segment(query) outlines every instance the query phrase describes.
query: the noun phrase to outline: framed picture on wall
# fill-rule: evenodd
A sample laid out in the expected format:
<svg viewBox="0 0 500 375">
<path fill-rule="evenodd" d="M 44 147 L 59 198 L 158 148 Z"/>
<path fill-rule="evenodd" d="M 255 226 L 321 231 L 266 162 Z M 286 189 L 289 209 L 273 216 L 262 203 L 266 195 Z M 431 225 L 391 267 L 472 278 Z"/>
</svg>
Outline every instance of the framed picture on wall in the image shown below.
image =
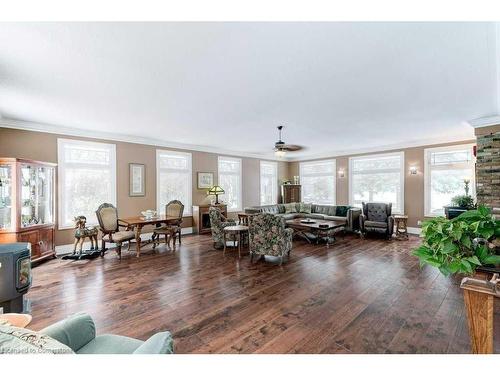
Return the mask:
<svg viewBox="0 0 500 375">
<path fill-rule="evenodd" d="M 133 197 L 138 196 L 145 196 L 145 164 L 129 163 L 129 196 Z"/>
<path fill-rule="evenodd" d="M 197 175 L 198 185 L 198 189 L 207 189 L 211 188 L 214 184 L 214 174 L 211 172 L 198 172 Z"/>
</svg>

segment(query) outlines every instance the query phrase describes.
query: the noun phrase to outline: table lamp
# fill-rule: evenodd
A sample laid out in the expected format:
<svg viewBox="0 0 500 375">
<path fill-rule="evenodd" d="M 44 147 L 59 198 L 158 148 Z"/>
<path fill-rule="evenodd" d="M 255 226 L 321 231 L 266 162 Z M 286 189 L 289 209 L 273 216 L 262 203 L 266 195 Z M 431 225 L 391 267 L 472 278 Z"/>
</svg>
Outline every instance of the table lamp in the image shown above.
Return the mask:
<svg viewBox="0 0 500 375">
<path fill-rule="evenodd" d="M 219 204 L 218 199 L 218 195 L 223 194 L 224 194 L 225 191 L 219 186 L 218 185 L 214 185 L 207 191 L 207 195 L 214 195 L 216 196 L 216 200 L 215 205 Z"/>
</svg>

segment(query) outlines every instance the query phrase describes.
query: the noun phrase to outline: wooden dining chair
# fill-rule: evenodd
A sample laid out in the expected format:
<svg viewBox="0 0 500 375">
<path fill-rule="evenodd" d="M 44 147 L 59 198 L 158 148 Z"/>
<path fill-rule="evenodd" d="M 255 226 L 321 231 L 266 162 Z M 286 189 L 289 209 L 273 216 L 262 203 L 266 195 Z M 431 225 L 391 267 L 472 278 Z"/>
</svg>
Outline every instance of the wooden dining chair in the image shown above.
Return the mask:
<svg viewBox="0 0 500 375">
<path fill-rule="evenodd" d="M 179 200 L 172 200 L 166 205 L 165 210 L 165 215 L 168 217 L 174 217 L 175 219 L 168 222 L 168 224 L 159 227 L 154 230 L 152 239 L 153 241 L 153 249 L 158 245 L 160 240 L 160 236 L 165 236 L 165 243 L 170 248 L 170 239 L 173 239 L 173 245 L 175 249 L 176 237 L 181 245 L 181 225 L 183 220 L 183 216 L 184 206 Z"/>
<path fill-rule="evenodd" d="M 96 214 L 102 234 L 102 241 L 101 256 L 104 256 L 106 249 L 106 243 L 112 243 L 116 244 L 116 251 L 119 258 L 121 259 L 121 253 L 122 243 L 127 242 L 130 249 L 130 241 L 135 238 L 134 231 L 130 230 L 126 224 L 118 218 L 118 211 L 112 204 L 106 203 L 102 203 L 96 211 Z M 124 231 L 119 231 L 120 227 L 128 228 Z"/>
</svg>

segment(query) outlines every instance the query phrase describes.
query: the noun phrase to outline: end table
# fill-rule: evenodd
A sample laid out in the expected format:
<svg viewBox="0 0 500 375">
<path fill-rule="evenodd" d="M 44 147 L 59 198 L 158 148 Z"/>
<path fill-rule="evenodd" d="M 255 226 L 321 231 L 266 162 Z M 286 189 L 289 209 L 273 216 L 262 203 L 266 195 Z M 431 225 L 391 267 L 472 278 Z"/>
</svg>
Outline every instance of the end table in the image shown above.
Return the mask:
<svg viewBox="0 0 500 375">
<path fill-rule="evenodd" d="M 407 225 L 408 216 L 406 215 L 394 215 L 394 219 L 395 223 L 396 231 L 395 235 L 397 240 L 408 240 L 408 236 Z"/>
<path fill-rule="evenodd" d="M 0 314 L 0 324 L 7 324 L 15 327 L 24 328 L 31 322 L 32 318 L 32 316 L 28 314 L 7 313 L 5 314 Z"/>
</svg>

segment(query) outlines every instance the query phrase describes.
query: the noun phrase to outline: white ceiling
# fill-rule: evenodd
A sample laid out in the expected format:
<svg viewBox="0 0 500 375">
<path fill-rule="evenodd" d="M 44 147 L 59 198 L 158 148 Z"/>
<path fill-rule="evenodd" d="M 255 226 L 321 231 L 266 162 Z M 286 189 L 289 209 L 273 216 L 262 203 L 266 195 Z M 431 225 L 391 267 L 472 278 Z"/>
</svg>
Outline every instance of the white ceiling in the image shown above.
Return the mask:
<svg viewBox="0 0 500 375">
<path fill-rule="evenodd" d="M 136 140 L 147 143 L 169 144 L 196 149 L 223 150 L 229 153 L 272 156 L 272 146 L 277 137 L 275 126 L 284 124 L 284 141 L 306 146 L 305 151 L 294 154 L 294 158 L 308 158 L 472 138 L 473 130 L 465 121 L 498 113 L 498 62 L 495 24 L 489 23 L 54 23 L 28 24 L 2 23 L 0 27 L 0 112 L 5 126 L 7 119 L 20 120 L 9 124 L 35 123 L 52 125 L 51 130 Z"/>
</svg>

